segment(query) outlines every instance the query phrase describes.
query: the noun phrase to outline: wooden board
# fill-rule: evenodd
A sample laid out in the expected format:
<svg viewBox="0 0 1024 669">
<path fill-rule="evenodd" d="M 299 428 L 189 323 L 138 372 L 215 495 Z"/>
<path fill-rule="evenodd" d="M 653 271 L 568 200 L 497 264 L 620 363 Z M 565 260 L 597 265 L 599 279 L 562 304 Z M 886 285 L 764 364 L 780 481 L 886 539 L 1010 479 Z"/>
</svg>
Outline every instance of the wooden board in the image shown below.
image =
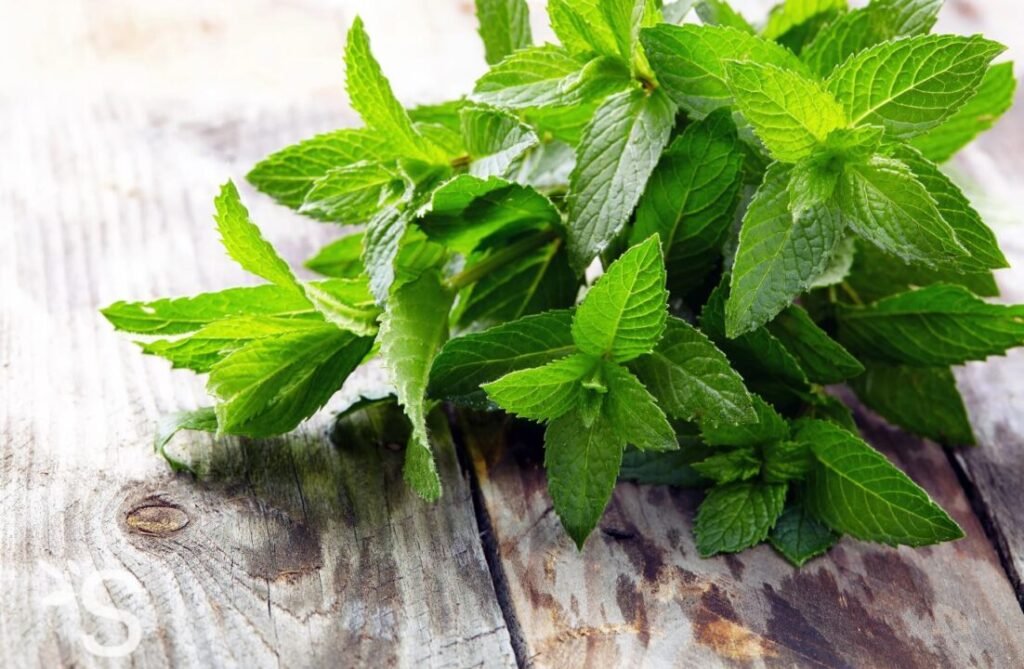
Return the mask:
<svg viewBox="0 0 1024 669">
<path fill-rule="evenodd" d="M 861 419 L 865 435 L 926 488 L 963 525 L 968 537 L 960 542 L 916 550 L 894 549 L 844 539 L 829 555 L 796 570 L 765 546 L 734 556 L 701 560 L 690 535 L 699 493 L 620 482 L 602 522 L 580 553 L 563 531 L 548 497 L 537 430 L 512 431 L 506 439 L 505 424 L 491 419 L 467 423 L 465 432 L 504 576 L 504 591 L 522 657 L 536 667 L 672 666 L 700 667 L 729 666 L 735 663 L 774 666 L 812 666 L 985 667 L 1024 666 L 1024 618 L 1000 564 L 941 449 L 891 429 L 865 414 Z"/>
<path fill-rule="evenodd" d="M 200 381 L 143 355 L 104 321 L 96 309 L 116 299 L 141 299 L 211 290 L 251 281 L 223 254 L 212 225 L 212 197 L 228 177 L 242 185 L 245 170 L 269 151 L 314 133 L 356 122 L 344 107 L 339 54 L 353 6 L 326 3 L 57 1 L 50 3 L 4 3 L 0 13 L 0 325 L 0 667 L 133 666 L 254 667 L 332 665 L 463 667 L 514 665 L 514 658 L 480 545 L 468 487 L 442 423 L 436 423 L 446 496 L 432 508 L 409 494 L 400 477 L 402 453 L 371 442 L 333 446 L 326 437 L 330 412 L 287 439 L 251 443 L 181 435 L 175 449 L 195 452 L 207 472 L 200 481 L 172 473 L 150 447 L 159 415 L 205 403 Z M 338 231 L 298 218 L 245 188 L 242 193 L 255 218 L 295 264 Z M 452 73 L 452 86 L 465 86 L 479 62 L 471 14 L 455 6 L 427 18 L 423 8 L 407 11 L 422 39 L 442 41 L 453 29 L 467 33 L 448 54 L 468 63 Z M 363 8 L 390 63 L 401 62 L 403 43 L 385 38 L 386 8 Z M 399 75 L 395 83 L 405 96 L 427 98 L 429 82 Z"/>
</svg>

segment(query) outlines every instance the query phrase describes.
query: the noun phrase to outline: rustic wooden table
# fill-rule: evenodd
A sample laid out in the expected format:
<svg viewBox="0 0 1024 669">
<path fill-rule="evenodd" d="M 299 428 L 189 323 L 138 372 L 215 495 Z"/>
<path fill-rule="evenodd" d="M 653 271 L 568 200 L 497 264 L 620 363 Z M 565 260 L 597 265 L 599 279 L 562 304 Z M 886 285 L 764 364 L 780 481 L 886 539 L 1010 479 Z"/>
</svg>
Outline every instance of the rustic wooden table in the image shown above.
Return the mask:
<svg viewBox="0 0 1024 669">
<path fill-rule="evenodd" d="M 344 100 L 339 56 L 346 26 L 360 12 L 401 98 L 420 103 L 458 94 L 484 69 L 470 0 L 231 0 L 52 0 L 42 3 L 0 2 L 0 652 L 0 666 L 497 666 L 577 667 L 692 666 L 1024 667 L 1024 396 L 1024 354 L 968 366 L 960 376 L 982 447 L 953 453 L 902 434 L 861 413 L 865 434 L 951 510 L 968 534 L 961 542 L 922 550 L 893 549 L 847 541 L 798 572 L 766 548 L 712 561 L 698 558 L 689 533 L 697 498 L 684 492 L 621 483 L 599 530 L 580 554 L 560 529 L 547 496 L 535 440 L 488 423 L 463 423 L 457 450 L 442 419 L 436 423 L 446 496 L 434 507 L 419 502 L 401 485 L 400 454 L 369 439 L 375 425 L 356 420 L 329 442 L 329 410 L 289 438 L 257 443 L 184 436 L 175 444 L 199 462 L 202 476 L 174 475 L 149 447 L 158 416 L 203 402 L 201 382 L 142 356 L 103 321 L 96 308 L 111 301 L 211 290 L 247 281 L 218 247 L 210 218 L 215 187 L 284 143 L 355 121 Z M 1024 172 L 1023 105 L 956 164 L 991 217 L 1018 270 L 1000 274 L 1006 299 L 1024 303 L 1024 239 L 1017 217 Z M 942 20 L 947 31 L 988 33 L 1024 56 L 1024 5 L 1013 0 L 949 0 Z M 256 219 L 293 262 L 303 258 L 332 231 L 289 214 L 250 190 L 242 191 Z M 534 34 L 546 35 L 538 2 Z"/>
</svg>

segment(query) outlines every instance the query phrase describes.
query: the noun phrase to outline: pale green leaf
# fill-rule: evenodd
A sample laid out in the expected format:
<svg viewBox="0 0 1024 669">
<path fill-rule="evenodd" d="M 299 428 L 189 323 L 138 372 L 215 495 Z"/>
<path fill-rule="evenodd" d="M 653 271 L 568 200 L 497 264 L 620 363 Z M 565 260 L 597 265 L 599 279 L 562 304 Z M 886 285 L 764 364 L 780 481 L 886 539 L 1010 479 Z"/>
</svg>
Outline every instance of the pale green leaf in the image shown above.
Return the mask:
<svg viewBox="0 0 1024 669">
<path fill-rule="evenodd" d="M 900 37 L 927 34 L 935 24 L 943 0 L 874 0 L 867 6 L 844 14 L 821 30 L 814 39 L 801 53 L 801 58 L 819 75 L 825 77 L 851 56 L 869 47 Z"/>
<path fill-rule="evenodd" d="M 219 433 L 265 438 L 290 431 L 320 408 L 333 395 L 370 349 L 373 339 L 357 337 L 324 323 L 320 328 L 305 328 L 275 337 L 257 339 L 232 352 L 213 366 L 210 372 L 207 390 L 217 400 L 216 411 Z"/>
<path fill-rule="evenodd" d="M 363 232 L 355 232 L 347 235 L 322 247 L 317 254 L 305 262 L 306 267 L 324 276 L 336 278 L 355 278 L 365 273 L 361 258 L 363 243 Z"/>
<path fill-rule="evenodd" d="M 699 0 L 696 4 L 696 12 L 703 23 L 707 26 L 720 26 L 733 28 L 753 35 L 755 31 L 750 23 L 725 0 Z"/>
<path fill-rule="evenodd" d="M 811 513 L 833 529 L 863 540 L 895 545 L 919 546 L 958 539 L 964 536 L 960 528 L 925 492 L 877 451 L 846 430 L 827 422 L 809 420 L 802 421 L 796 435 L 798 440 L 809 445 L 817 461 L 806 483 L 804 502 Z"/>
<path fill-rule="evenodd" d="M 448 337 L 448 315 L 452 302 L 452 294 L 444 287 L 437 270 L 426 270 L 419 277 L 396 288 L 388 301 L 381 323 L 379 338 L 382 358 L 389 372 L 399 400 L 411 422 L 413 429 L 406 453 L 405 480 L 420 496 L 429 501 L 437 500 L 441 493 L 440 481 L 433 463 L 426 419 L 428 411 L 426 392 L 431 367 L 435 357 Z"/>
<path fill-rule="evenodd" d="M 364 129 L 343 129 L 316 136 L 285 148 L 269 156 L 257 164 L 245 177 L 253 186 L 285 205 L 298 210 L 315 182 L 332 170 L 363 161 L 389 162 L 397 158 L 396 152 L 389 146 L 386 138 L 372 130 Z"/>
<path fill-rule="evenodd" d="M 832 131 L 846 127 L 848 123 L 845 112 L 832 95 L 816 82 L 790 70 L 754 62 L 727 62 L 726 69 L 728 83 L 738 109 L 752 125 L 755 133 L 776 160 L 791 163 L 806 157 L 817 147 L 821 145 Z"/>
<path fill-rule="evenodd" d="M 529 18 L 529 9 L 525 0 L 476 0 L 476 12 L 479 23 L 479 33 L 484 44 L 486 61 L 492 65 L 498 63 L 515 50 L 531 45 L 532 39 Z"/>
<path fill-rule="evenodd" d="M 388 201 L 403 190 L 401 176 L 392 169 L 378 163 L 362 161 L 332 169 L 314 183 L 300 208 L 300 212 L 321 220 L 349 224 L 363 223 L 371 217 Z"/>
<path fill-rule="evenodd" d="M 301 294 L 302 289 L 287 264 L 263 237 L 258 228 L 251 222 L 248 211 L 241 202 L 239 194 L 233 183 L 229 181 L 223 185 L 219 194 L 215 199 L 215 219 L 222 242 L 229 255 L 245 270 L 285 289 L 291 289 Z"/>
<path fill-rule="evenodd" d="M 614 361 L 625 362 L 651 352 L 664 332 L 667 316 L 667 292 L 665 288 L 665 272 L 659 239 L 655 236 L 629 250 L 610 266 L 607 271 L 590 290 L 576 312 L 572 327 L 573 337 L 581 352 L 597 357 L 608 355 Z"/>
<path fill-rule="evenodd" d="M 764 541 L 775 524 L 783 509 L 787 488 L 786 484 L 768 484 L 757 482 L 747 482 L 715 487 L 710 490 L 699 507 L 694 528 L 698 551 L 703 558 L 717 554 L 738 552 Z"/>
<path fill-rule="evenodd" d="M 785 0 L 772 10 L 766 24 L 762 30 L 762 34 L 768 39 L 778 39 L 787 33 L 821 14 L 836 10 L 842 10 L 846 8 L 846 0 Z"/>
<path fill-rule="evenodd" d="M 921 134 L 941 124 L 976 94 L 991 60 L 1006 49 L 1000 45 L 977 36 L 922 35 L 876 45 L 847 60 L 832 73 L 828 80 L 828 88 L 844 106 L 854 124 L 882 125 L 896 137 L 906 138 Z"/>
<path fill-rule="evenodd" d="M 483 107 L 466 107 L 461 114 L 461 125 L 467 151 L 472 159 L 470 166 L 470 174 L 481 178 L 510 176 L 516 172 L 524 153 L 538 144 L 539 139 L 533 130 L 513 116 L 495 109 Z"/>
<path fill-rule="evenodd" d="M 539 421 L 551 421 L 574 409 L 580 402 L 582 382 L 600 363 L 589 356 L 581 354 L 573 354 L 538 367 L 523 369 L 509 373 L 494 381 L 481 385 L 491 400 L 506 411 L 528 420 Z"/>
<path fill-rule="evenodd" d="M 368 127 L 387 139 L 389 145 L 400 155 L 429 163 L 444 164 L 448 160 L 442 150 L 425 139 L 414 127 L 407 113 L 395 97 L 390 85 L 370 49 L 370 42 L 361 19 L 357 17 L 349 30 L 345 48 L 346 86 L 352 107 L 357 111 Z"/>
<path fill-rule="evenodd" d="M 196 331 L 211 323 L 224 319 L 245 316 L 270 316 L 284 318 L 312 316 L 312 307 L 304 296 L 289 288 L 269 284 L 250 287 L 233 288 L 217 292 L 200 294 L 194 297 L 168 298 L 147 302 L 116 302 L 100 311 L 119 331 L 150 335 L 177 335 Z"/>
<path fill-rule="evenodd" d="M 807 69 L 793 53 L 783 47 L 732 27 L 719 27 L 688 25 L 677 26 L 660 25 L 641 30 L 641 42 L 660 83 L 672 99 L 683 109 L 696 118 L 702 118 L 719 108 L 732 105 L 733 99 L 726 75 L 726 62 L 731 61 L 746 61 L 775 66 L 801 73 Z"/>
</svg>

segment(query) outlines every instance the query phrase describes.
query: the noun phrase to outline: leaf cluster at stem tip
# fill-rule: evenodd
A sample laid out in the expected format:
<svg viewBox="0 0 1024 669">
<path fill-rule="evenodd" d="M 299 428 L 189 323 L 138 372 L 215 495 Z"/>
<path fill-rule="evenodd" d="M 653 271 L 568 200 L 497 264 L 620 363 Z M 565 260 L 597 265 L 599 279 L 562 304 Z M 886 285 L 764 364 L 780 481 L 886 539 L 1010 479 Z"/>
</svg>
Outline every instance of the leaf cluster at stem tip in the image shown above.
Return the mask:
<svg viewBox="0 0 1024 669">
<path fill-rule="evenodd" d="M 796 566 L 828 550 L 842 535 L 893 545 L 925 545 L 962 537 L 961 529 L 920 487 L 860 437 L 849 409 L 825 388 L 847 383 L 863 404 L 903 429 L 952 446 L 976 441 L 951 369 L 1024 345 L 1024 306 L 999 305 L 993 271 L 1008 266 L 994 235 L 941 164 L 996 123 L 1015 95 L 1012 63 L 997 61 L 1005 48 L 982 37 L 932 34 L 942 0 L 875 0 L 853 9 L 843 0 L 784 0 L 761 21 L 748 20 L 723 0 L 549 0 L 548 13 L 557 44 L 534 44 L 526 0 L 475 0 L 487 71 L 464 98 L 409 108 L 396 99 L 361 19 L 353 21 L 344 48 L 346 92 L 363 125 L 318 135 L 277 151 L 254 166 L 246 178 L 255 189 L 307 217 L 337 226 L 338 236 L 305 263 L 319 278 L 303 279 L 262 234 L 230 181 L 214 199 L 214 220 L 228 256 L 264 283 L 188 297 L 113 303 L 102 312 L 117 329 L 134 335 L 144 352 L 206 376 L 212 407 L 172 415 L 162 422 L 156 444 L 176 468 L 188 466 L 164 451 L 182 428 L 258 438 L 289 432 L 324 406 L 358 368 L 374 360 L 391 375 L 388 389 L 408 420 L 403 478 L 420 497 L 431 502 L 444 494 L 428 418 L 439 401 L 544 424 L 544 463 L 555 512 L 580 550 L 601 519 L 619 480 L 704 488 L 693 531 L 700 555 L 736 552 L 766 541 Z"/>
</svg>

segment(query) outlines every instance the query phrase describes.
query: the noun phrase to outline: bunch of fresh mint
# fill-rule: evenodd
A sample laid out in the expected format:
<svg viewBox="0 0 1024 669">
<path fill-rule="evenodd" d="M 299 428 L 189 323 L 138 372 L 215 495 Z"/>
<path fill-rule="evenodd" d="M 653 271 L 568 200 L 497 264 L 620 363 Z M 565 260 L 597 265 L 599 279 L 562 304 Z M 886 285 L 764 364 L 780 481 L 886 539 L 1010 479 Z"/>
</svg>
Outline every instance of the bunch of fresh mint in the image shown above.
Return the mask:
<svg viewBox="0 0 1024 669">
<path fill-rule="evenodd" d="M 997 355 L 1024 342 L 1024 307 L 999 306 L 980 299 L 998 294 L 991 270 L 1007 265 L 992 233 L 938 165 L 992 124 L 1009 107 L 1015 84 L 1010 63 L 991 64 L 1004 48 L 980 37 L 930 35 L 941 0 L 880 0 L 851 11 L 844 0 L 785 0 L 757 30 L 723 0 L 697 1 L 698 24 L 679 25 L 694 3 L 647 0 L 549 0 L 550 22 L 562 45 L 533 46 L 524 0 L 476 0 L 489 69 L 467 98 L 406 110 L 399 104 L 373 55 L 361 21 L 351 27 L 345 52 L 348 94 L 366 126 L 319 135 L 273 154 L 250 171 L 249 182 L 281 203 L 318 220 L 354 226 L 307 263 L 323 280 L 301 281 L 263 238 L 229 182 L 215 200 L 216 222 L 230 257 L 269 283 L 186 298 L 112 305 L 103 312 L 118 329 L 146 336 L 142 350 L 207 376 L 215 407 L 174 417 L 170 426 L 258 437 L 288 432 L 324 405 L 356 367 L 380 357 L 412 427 L 403 470 L 408 484 L 427 501 L 442 495 L 425 418 L 437 400 L 505 411 L 546 425 L 545 460 L 554 508 L 580 547 L 607 505 L 617 477 L 708 487 L 695 524 L 702 555 L 743 550 L 767 539 L 796 565 L 826 550 L 844 533 L 863 540 L 915 546 L 959 538 L 962 530 L 922 490 L 859 437 L 849 411 L 822 387 L 848 382 L 864 403 L 907 430 L 948 443 L 970 444 L 974 438 L 950 366 Z"/>
</svg>

